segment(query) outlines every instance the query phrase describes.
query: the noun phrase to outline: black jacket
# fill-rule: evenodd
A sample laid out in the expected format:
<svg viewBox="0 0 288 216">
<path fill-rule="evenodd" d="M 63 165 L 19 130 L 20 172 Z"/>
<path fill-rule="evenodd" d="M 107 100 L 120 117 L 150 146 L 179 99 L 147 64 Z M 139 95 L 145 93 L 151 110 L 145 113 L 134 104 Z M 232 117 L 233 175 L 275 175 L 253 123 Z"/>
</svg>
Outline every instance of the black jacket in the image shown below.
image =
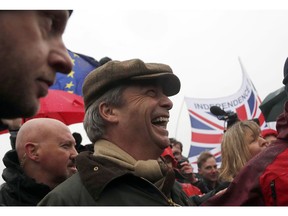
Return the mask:
<svg viewBox="0 0 288 216">
<path fill-rule="evenodd" d="M 36 206 L 39 201 L 51 190 L 47 185 L 41 184 L 36 183 L 35 180 L 30 178 L 24 174 L 20 166 L 16 151 L 14 150 L 10 150 L 4 155 L 3 162 L 6 167 L 3 171 L 2 176 L 5 182 L 1 185 L 0 194 L 0 205 L 11 206 Z"/>
<path fill-rule="evenodd" d="M 220 182 L 218 181 L 215 186 L 214 188 L 213 188 L 211 183 L 207 180 L 201 177 L 200 177 L 198 181 L 192 184 L 198 187 L 201 191 L 204 194 L 208 193 L 212 191 L 215 193 L 219 192 L 219 191 L 224 189 L 228 187 L 229 183 L 227 182 Z"/>
</svg>

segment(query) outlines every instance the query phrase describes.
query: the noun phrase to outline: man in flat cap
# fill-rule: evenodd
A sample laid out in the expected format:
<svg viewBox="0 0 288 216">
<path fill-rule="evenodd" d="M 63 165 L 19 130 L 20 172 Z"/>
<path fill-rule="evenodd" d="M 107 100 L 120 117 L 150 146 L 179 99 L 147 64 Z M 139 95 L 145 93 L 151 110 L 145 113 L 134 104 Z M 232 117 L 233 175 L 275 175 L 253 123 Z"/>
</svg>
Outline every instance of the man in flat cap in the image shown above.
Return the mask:
<svg viewBox="0 0 288 216">
<path fill-rule="evenodd" d="M 259 154 L 252 158 L 242 169 L 229 186 L 225 193 L 218 195 L 216 195 L 208 200 L 202 205 L 211 206 L 288 206 L 288 168 L 288 110 L 288 102 L 286 102 L 284 112 L 278 116 L 276 126 L 278 135 L 276 140 L 274 141 L 265 149 Z M 286 92 L 288 95 L 288 57 L 285 62 L 283 83 L 285 86 Z"/>
<path fill-rule="evenodd" d="M 167 64 L 145 63 L 138 59 L 124 61 L 110 61 L 92 72 L 85 79 L 83 87 L 83 93 L 86 111 L 84 122 L 84 127 L 90 140 L 94 145 L 94 152 L 82 152 L 76 160 L 78 173 L 58 187 L 44 198 L 39 205 L 68 205 L 77 206 L 81 205 L 88 206 L 92 205 L 101 206 L 146 206 L 193 205 L 175 180 L 174 172 L 163 161 L 160 156 L 165 148 L 169 146 L 169 136 L 166 128 L 169 120 L 169 111 L 173 106 L 172 102 L 168 97 L 177 94 L 180 89 L 180 81 Z"/>
</svg>

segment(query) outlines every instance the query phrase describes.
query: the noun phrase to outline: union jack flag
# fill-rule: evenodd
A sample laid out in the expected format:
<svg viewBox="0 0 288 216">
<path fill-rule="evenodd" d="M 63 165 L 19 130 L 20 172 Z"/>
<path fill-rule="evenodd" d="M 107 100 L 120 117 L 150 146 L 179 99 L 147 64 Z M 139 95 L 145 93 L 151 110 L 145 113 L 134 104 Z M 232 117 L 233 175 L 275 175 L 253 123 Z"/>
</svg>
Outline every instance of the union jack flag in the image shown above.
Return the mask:
<svg viewBox="0 0 288 216">
<path fill-rule="evenodd" d="M 206 99 L 185 97 L 185 101 L 187 106 L 191 125 L 191 143 L 188 156 L 190 163 L 195 166 L 199 154 L 203 151 L 210 151 L 215 157 L 217 162 L 221 163 L 221 141 L 225 128 L 225 121 L 220 120 L 210 112 L 210 106 L 217 106 L 226 111 L 237 113 L 239 120 L 258 119 L 260 125 L 263 130 L 267 126 L 264 117 L 259 107 L 261 101 L 255 88 L 252 82 L 245 71 L 240 61 L 240 63 L 242 70 L 242 85 L 238 92 L 232 95 L 227 97 Z"/>
</svg>

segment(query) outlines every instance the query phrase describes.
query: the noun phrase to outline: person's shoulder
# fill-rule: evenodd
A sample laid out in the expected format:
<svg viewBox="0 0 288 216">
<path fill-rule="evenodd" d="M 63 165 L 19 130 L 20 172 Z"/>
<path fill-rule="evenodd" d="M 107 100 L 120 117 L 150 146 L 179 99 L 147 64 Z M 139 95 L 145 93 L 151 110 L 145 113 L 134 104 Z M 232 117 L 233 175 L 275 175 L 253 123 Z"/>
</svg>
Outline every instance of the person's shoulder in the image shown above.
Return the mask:
<svg viewBox="0 0 288 216">
<path fill-rule="evenodd" d="M 57 186 L 44 197 L 38 204 L 38 206 L 62 206 L 75 205 L 78 203 L 80 195 L 83 191 L 83 187 L 79 173 L 76 173 Z"/>
<path fill-rule="evenodd" d="M 5 182 L 1 184 L 0 187 L 0 201 L 2 201 L 2 197 L 4 193 L 5 190 L 9 190 L 9 185 Z"/>
<path fill-rule="evenodd" d="M 82 182 L 79 173 L 77 172 L 60 184 L 54 188 L 51 192 L 58 193 L 69 192 L 73 191 L 74 193 L 82 184 Z M 73 189 L 73 190 L 70 189 L 74 188 Z"/>
</svg>

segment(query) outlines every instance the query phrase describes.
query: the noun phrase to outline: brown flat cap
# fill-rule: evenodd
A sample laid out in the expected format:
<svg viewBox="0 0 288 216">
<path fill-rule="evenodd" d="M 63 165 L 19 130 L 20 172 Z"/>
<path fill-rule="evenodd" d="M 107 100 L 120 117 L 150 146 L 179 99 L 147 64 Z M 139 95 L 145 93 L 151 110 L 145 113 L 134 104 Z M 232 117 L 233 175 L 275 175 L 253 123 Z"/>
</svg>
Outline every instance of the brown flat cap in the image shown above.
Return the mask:
<svg viewBox="0 0 288 216">
<path fill-rule="evenodd" d="M 180 91 L 180 86 L 181 86 L 179 78 L 174 74 L 173 74 L 172 70 L 168 65 L 156 63 L 145 63 L 139 59 L 130 59 L 132 60 L 120 61 L 110 61 L 101 66 L 97 68 L 87 75 L 83 84 L 83 94 L 85 106 L 86 109 L 100 96 L 106 91 L 128 80 L 153 80 L 158 79 L 162 85 L 164 94 L 168 96 L 172 96 L 176 94 Z"/>
</svg>

